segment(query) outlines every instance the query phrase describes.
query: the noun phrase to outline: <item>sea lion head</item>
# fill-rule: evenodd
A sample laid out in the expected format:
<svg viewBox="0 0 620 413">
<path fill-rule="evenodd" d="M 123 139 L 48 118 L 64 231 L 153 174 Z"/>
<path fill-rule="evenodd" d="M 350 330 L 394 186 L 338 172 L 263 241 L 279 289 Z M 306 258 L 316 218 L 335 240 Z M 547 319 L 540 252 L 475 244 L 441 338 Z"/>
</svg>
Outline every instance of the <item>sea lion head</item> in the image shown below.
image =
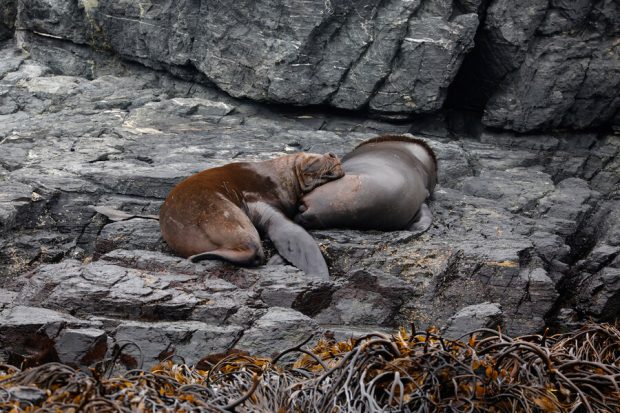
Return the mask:
<svg viewBox="0 0 620 413">
<path fill-rule="evenodd" d="M 307 193 L 311 191 L 315 188 L 327 182 L 340 178 L 344 176 L 344 172 L 341 166 L 340 159 L 333 153 L 320 154 L 308 153 L 301 153 L 297 155 L 294 166 L 296 175 L 303 193 Z"/>
</svg>

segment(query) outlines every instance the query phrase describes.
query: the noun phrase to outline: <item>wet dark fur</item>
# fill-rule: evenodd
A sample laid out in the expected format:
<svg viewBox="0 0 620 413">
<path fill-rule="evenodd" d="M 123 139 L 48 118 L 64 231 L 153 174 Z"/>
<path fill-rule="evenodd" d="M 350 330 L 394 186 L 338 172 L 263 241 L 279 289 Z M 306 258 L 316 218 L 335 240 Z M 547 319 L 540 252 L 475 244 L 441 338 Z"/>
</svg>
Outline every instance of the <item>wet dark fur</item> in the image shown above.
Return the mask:
<svg viewBox="0 0 620 413">
<path fill-rule="evenodd" d="M 429 154 L 433 160 L 436 173 L 437 171 L 437 159 L 435 154 L 431 147 L 424 141 L 420 139 L 404 135 L 382 135 L 377 137 L 366 140 L 357 145 L 352 152 L 356 149 L 368 144 L 384 142 L 397 141 L 408 142 L 417 144 L 423 147 Z M 343 158 L 343 162 L 347 158 L 346 154 Z"/>
</svg>

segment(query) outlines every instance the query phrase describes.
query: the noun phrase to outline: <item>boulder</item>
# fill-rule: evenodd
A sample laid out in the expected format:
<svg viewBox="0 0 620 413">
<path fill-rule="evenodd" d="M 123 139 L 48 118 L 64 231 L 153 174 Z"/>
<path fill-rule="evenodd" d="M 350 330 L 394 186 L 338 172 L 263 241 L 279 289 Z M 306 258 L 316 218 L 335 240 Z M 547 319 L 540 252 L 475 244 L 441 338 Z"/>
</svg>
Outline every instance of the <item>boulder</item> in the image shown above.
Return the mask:
<svg viewBox="0 0 620 413">
<path fill-rule="evenodd" d="M 242 337 L 236 344 L 236 348 L 240 349 L 259 356 L 273 356 L 282 351 L 300 344 L 317 333 L 319 328 L 315 321 L 309 317 L 289 308 L 277 307 L 272 307 L 248 329 L 244 332 Z"/>
<path fill-rule="evenodd" d="M 108 351 L 107 342 L 108 337 L 105 331 L 93 328 L 75 329 L 67 328 L 62 331 L 56 339 L 54 346 L 60 362 L 71 365 L 71 364 L 84 365 L 88 366 L 102 360 Z"/>
<path fill-rule="evenodd" d="M 100 324 L 96 322 L 78 319 L 65 313 L 55 311 L 39 307 L 31 307 L 19 305 L 4 309 L 0 314 L 0 342 L 2 346 L 3 357 L 10 363 L 27 367 L 60 360 L 76 363 L 83 362 L 87 365 L 94 361 L 100 360 L 105 354 L 105 345 L 101 351 L 100 340 L 104 333 L 96 329 Z M 71 336 L 81 338 L 80 342 L 67 342 L 66 339 Z M 58 342 L 64 343 L 59 347 Z M 92 338 L 83 339 L 88 336 Z M 94 334 L 97 338 L 93 339 Z"/>
<path fill-rule="evenodd" d="M 465 340 L 467 334 L 475 330 L 486 328 L 492 329 L 496 329 L 502 325 L 503 321 L 503 313 L 500 306 L 496 303 L 483 302 L 485 303 L 468 306 L 461 309 L 448 319 L 446 327 L 444 331 L 442 331 L 442 335 L 448 338 Z"/>
</svg>

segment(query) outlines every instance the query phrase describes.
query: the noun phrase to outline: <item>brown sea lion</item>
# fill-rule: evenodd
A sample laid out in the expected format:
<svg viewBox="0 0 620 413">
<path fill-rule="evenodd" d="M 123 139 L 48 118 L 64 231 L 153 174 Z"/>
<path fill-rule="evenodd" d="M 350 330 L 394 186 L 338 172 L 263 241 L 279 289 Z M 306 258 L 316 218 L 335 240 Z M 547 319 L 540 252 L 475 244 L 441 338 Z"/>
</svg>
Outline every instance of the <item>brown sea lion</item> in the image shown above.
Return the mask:
<svg viewBox="0 0 620 413">
<path fill-rule="evenodd" d="M 388 135 L 377 137 L 364 141 L 342 158 L 342 164 L 345 174 L 343 178 L 317 188 L 303 197 L 295 221 L 307 229 L 332 228 L 344 228 L 366 230 L 381 230 L 386 231 L 407 229 L 417 232 L 422 232 L 429 228 L 432 221 L 432 215 L 425 201 L 433 191 L 437 180 L 437 162 L 434 152 L 424 141 L 405 135 Z"/>
<path fill-rule="evenodd" d="M 328 276 L 327 265 L 315 241 L 304 229 L 290 220 L 303 194 L 325 183 L 342 177 L 343 173 L 339 159 L 332 153 L 323 154 L 299 153 L 266 161 L 233 163 L 203 171 L 187 178 L 175 186 L 168 195 L 160 211 L 160 225 L 163 237 L 170 247 L 183 257 L 188 257 L 193 261 L 204 259 L 220 258 L 242 265 L 259 265 L 264 261 L 264 255 L 257 229 L 265 233 L 273 242 L 280 255 L 306 273 Z"/>
</svg>

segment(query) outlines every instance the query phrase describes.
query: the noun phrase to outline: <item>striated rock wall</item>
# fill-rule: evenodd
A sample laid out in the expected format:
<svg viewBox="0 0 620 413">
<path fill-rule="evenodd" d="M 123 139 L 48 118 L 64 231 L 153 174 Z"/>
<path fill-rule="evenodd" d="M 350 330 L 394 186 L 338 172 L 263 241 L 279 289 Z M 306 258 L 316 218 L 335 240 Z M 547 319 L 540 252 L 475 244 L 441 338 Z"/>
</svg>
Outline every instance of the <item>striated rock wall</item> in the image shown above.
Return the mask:
<svg viewBox="0 0 620 413">
<path fill-rule="evenodd" d="M 449 105 L 483 112 L 484 125 L 522 132 L 554 128 L 587 129 L 618 122 L 620 78 L 620 9 L 615 0 L 542 1 L 474 0 L 332 0 L 311 2 L 299 0 L 193 1 L 19 0 L 18 22 L 21 29 L 111 51 L 124 58 L 179 75 L 213 83 L 231 95 L 261 101 L 302 106 L 323 105 L 400 119 L 441 110 L 449 93 Z"/>
<path fill-rule="evenodd" d="M 15 22 L 17 10 L 17 0 L 0 0 L 0 41 L 13 37 L 13 35 L 15 28 Z"/>
<path fill-rule="evenodd" d="M 398 115 L 434 111 L 442 106 L 447 88 L 457 71 L 466 51 L 470 49 L 478 22 L 477 15 L 471 11 L 462 11 L 446 1 L 348 1 L 250 0 L 224 3 L 217 1 L 194 2 L 186 0 L 175 2 L 153 2 L 111 1 L 21 0 L 19 19 L 24 28 L 79 43 L 112 50 L 122 56 L 155 67 L 165 67 L 173 70 L 190 67 L 197 69 L 220 88 L 235 97 L 246 97 L 257 100 L 300 105 L 328 104 L 336 107 L 356 110 L 368 107 L 373 112 Z"/>
<path fill-rule="evenodd" d="M 610 122 L 620 107 L 620 42 L 620 6 L 614 0 L 578 0 L 572 1 L 554 0 L 546 2 L 530 0 L 522 1 L 494 0 L 485 11 L 486 16 L 476 37 L 476 47 L 464 66 L 455 91 L 463 100 L 468 95 L 477 100 L 475 104 L 484 108 L 483 124 L 523 132 L 539 129 L 565 128 L 574 129 L 592 128 Z"/>
</svg>

